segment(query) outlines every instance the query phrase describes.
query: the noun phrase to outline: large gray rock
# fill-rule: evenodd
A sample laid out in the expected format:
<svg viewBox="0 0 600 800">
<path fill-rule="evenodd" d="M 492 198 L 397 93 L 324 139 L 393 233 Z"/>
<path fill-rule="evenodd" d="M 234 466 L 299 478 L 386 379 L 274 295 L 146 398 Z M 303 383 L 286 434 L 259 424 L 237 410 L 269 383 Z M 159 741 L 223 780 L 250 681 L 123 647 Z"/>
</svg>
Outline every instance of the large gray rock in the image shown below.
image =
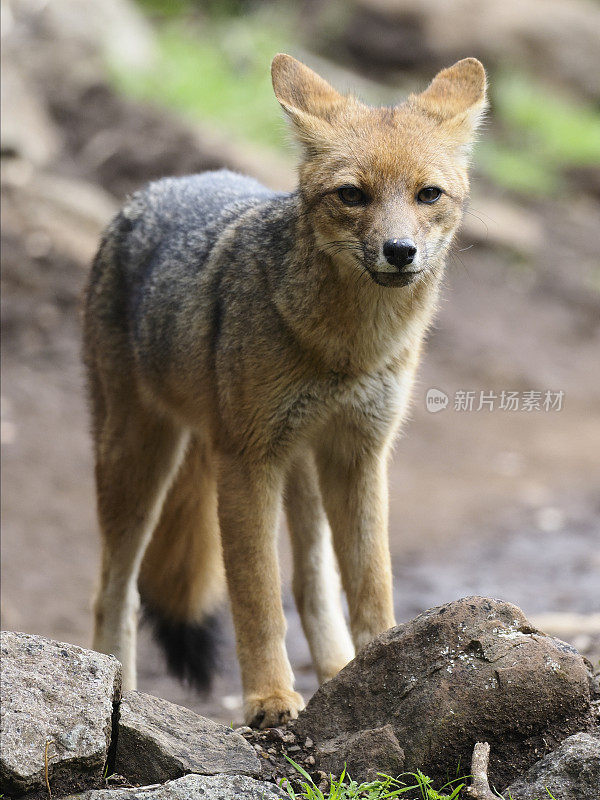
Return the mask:
<svg viewBox="0 0 600 800">
<path fill-rule="evenodd" d="M 490 780 L 493 785 L 505 786 L 566 737 L 589 728 L 592 723 L 589 680 L 585 662 L 573 648 L 532 628 L 520 609 L 511 604 L 479 597 L 471 597 L 429 610 L 407 623 L 391 629 L 366 646 L 348 666 L 317 691 L 297 720 L 296 729 L 300 736 L 310 736 L 316 744 L 316 755 L 332 770 L 339 771 L 346 760 L 352 778 L 360 778 L 361 764 L 351 762 L 347 741 L 360 732 L 390 726 L 396 739 L 392 756 L 397 759 L 399 747 L 404 751 L 406 771 L 425 767 L 433 779 L 445 781 L 447 774 L 455 775 L 458 764 L 469 765 L 475 742 L 488 741 L 491 745 Z"/>
<path fill-rule="evenodd" d="M 280 793 L 274 785 L 243 776 L 202 776 L 190 774 L 162 785 L 127 789 L 89 791 L 82 794 L 71 796 L 65 800 L 280 800 L 288 795 Z"/>
<path fill-rule="evenodd" d="M 547 789 L 558 800 L 598 800 L 600 796 L 600 738 L 583 733 L 579 733 L 568 738 L 555 750 L 530 768 L 527 773 L 510 785 L 504 794 L 514 800 L 534 800 L 548 796 Z"/>
<path fill-rule="evenodd" d="M 45 782 L 45 752 L 48 741 L 49 779 L 55 794 L 60 794 L 61 786 L 74 788 L 95 785 L 101 779 L 111 737 L 113 705 L 119 698 L 121 682 L 121 667 L 116 658 L 33 635 L 5 631 L 1 633 L 2 676 L 0 695 L 2 720 L 0 738 L 0 782 L 2 790 L 12 796 L 42 786 Z"/>
<path fill-rule="evenodd" d="M 162 782 L 191 773 L 210 775 L 221 773 L 227 775 L 242 774 L 259 776 L 261 767 L 255 750 L 243 737 L 231 729 L 201 716 L 190 710 L 156 697 L 137 692 L 128 692 L 121 698 L 116 755 L 114 770 L 132 783 L 145 784 Z"/>
</svg>

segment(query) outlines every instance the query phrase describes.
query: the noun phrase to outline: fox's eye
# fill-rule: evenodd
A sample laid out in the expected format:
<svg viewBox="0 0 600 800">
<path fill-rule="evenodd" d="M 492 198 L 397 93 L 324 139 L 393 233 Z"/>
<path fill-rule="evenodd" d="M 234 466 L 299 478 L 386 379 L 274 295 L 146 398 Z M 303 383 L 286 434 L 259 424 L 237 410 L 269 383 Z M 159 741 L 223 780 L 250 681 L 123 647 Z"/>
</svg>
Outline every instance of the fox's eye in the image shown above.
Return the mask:
<svg viewBox="0 0 600 800">
<path fill-rule="evenodd" d="M 343 186 L 337 190 L 339 198 L 347 205 L 354 206 L 364 204 L 366 201 L 366 196 L 362 190 L 353 186 Z"/>
<path fill-rule="evenodd" d="M 433 187 L 425 187 L 420 190 L 417 195 L 417 199 L 420 203 L 431 204 L 435 202 L 439 199 L 442 194 L 442 190 L 440 188 L 432 186 Z"/>
</svg>

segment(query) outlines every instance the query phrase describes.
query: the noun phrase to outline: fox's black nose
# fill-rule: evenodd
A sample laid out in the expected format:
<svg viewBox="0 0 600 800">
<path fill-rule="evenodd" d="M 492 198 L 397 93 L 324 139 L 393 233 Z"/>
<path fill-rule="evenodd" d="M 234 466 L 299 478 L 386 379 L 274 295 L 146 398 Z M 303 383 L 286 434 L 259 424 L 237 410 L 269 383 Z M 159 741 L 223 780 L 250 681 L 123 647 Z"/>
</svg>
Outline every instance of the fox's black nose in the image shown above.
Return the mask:
<svg viewBox="0 0 600 800">
<path fill-rule="evenodd" d="M 394 238 L 386 241 L 383 246 L 383 253 L 388 263 L 399 268 L 402 268 L 412 263 L 417 252 L 417 248 L 413 241 L 409 239 L 400 239 Z"/>
</svg>

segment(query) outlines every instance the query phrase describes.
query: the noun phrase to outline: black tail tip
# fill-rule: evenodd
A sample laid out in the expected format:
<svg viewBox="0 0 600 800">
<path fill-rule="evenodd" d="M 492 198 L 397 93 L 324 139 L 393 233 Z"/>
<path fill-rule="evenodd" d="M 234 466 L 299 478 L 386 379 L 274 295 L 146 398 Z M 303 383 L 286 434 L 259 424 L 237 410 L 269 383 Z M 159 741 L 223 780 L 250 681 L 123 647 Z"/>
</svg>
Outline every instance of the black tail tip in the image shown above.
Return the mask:
<svg viewBox="0 0 600 800">
<path fill-rule="evenodd" d="M 210 688 L 213 676 L 218 664 L 219 636 L 219 624 L 217 615 L 208 616 L 202 623 L 181 622 L 170 619 L 154 608 L 144 605 L 143 621 L 150 625 L 155 639 L 164 652 L 169 672 L 181 681 L 193 687 L 201 693 L 206 693 Z"/>
</svg>

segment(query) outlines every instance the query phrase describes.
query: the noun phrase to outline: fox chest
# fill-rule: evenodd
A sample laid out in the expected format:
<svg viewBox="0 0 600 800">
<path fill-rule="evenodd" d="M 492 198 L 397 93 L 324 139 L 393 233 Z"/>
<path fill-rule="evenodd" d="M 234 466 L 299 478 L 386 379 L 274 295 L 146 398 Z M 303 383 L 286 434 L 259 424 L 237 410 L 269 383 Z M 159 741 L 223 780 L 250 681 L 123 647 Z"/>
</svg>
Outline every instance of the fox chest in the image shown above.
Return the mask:
<svg viewBox="0 0 600 800">
<path fill-rule="evenodd" d="M 370 438 L 385 439 L 400 420 L 407 399 L 409 384 L 406 375 L 386 370 L 378 373 L 351 379 L 334 375 L 319 380 L 290 383 L 279 392 L 274 392 L 266 403 L 255 410 L 254 420 L 257 429 L 252 431 L 252 438 L 259 438 L 270 454 L 282 454 L 296 445 L 313 440 L 317 441 L 335 430 L 340 436 L 344 436 L 344 429 L 363 430 Z"/>
</svg>

